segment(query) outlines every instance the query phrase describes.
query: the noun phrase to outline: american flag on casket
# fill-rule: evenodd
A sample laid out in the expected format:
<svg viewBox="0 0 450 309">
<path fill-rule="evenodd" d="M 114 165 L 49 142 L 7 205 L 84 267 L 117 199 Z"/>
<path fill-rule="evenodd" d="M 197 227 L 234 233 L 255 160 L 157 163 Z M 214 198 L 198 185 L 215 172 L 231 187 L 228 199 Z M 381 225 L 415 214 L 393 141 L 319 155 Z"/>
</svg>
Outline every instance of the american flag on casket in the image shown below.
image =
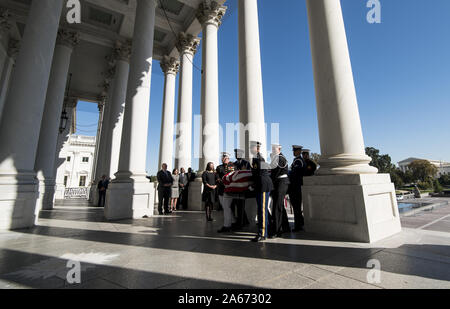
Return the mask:
<svg viewBox="0 0 450 309">
<path fill-rule="evenodd" d="M 224 176 L 222 180 L 225 187 L 225 193 L 243 193 L 249 190 L 249 187 L 253 185 L 252 176 L 252 172 L 250 171 L 234 171 Z"/>
</svg>

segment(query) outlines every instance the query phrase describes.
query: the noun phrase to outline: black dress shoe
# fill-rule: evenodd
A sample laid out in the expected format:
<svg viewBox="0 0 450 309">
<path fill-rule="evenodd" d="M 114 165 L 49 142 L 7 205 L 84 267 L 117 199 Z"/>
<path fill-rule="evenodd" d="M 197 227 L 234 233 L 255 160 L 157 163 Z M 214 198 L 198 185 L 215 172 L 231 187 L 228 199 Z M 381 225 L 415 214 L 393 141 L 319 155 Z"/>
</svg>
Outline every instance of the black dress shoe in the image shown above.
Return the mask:
<svg viewBox="0 0 450 309">
<path fill-rule="evenodd" d="M 304 231 L 303 227 L 298 227 L 300 228 L 296 228 L 291 231 L 293 232 L 296 233 L 294 232 L 299 232 Z"/>
<path fill-rule="evenodd" d="M 222 227 L 221 229 L 216 232 L 221 233 L 226 233 L 231 232 L 231 228 L 226 227 Z"/>
<path fill-rule="evenodd" d="M 261 242 L 266 240 L 266 238 L 261 236 L 258 236 L 256 237 L 250 241 L 254 242 Z"/>
<path fill-rule="evenodd" d="M 163 212 L 159 212 L 159 215 L 162 216 L 165 214 Z"/>
<path fill-rule="evenodd" d="M 279 232 L 280 233 L 277 233 L 275 237 L 278 238 L 282 238 L 283 237 L 283 233 Z"/>
</svg>

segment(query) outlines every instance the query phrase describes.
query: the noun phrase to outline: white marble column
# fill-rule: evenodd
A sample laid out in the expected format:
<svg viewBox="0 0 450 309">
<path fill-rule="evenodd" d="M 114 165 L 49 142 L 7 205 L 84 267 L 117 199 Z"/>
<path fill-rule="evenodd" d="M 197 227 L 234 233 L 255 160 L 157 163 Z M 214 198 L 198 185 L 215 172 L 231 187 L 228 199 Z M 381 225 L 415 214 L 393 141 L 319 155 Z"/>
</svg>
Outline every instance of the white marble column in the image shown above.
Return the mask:
<svg viewBox="0 0 450 309">
<path fill-rule="evenodd" d="M 377 169 L 369 166 L 370 159 L 365 152 L 358 107 L 340 0 L 306 0 L 307 6 L 315 83 L 322 158 L 319 163 L 321 166 L 316 177 L 305 177 L 302 189 L 304 206 L 305 230 L 312 233 L 345 240 L 371 243 L 393 235 L 401 231 L 400 220 L 394 186 L 391 182 L 389 174 L 377 174 Z"/>
<path fill-rule="evenodd" d="M 105 210 L 105 218 L 110 219 L 138 218 L 145 215 L 153 216 L 154 205 L 152 201 L 152 185 L 146 177 L 148 126 L 153 49 L 155 18 L 155 11 L 158 3 L 154 0 L 139 0 L 137 6 L 130 63 L 130 68 L 123 124 L 119 163 L 119 169 L 107 193 L 107 198 Z"/>
<path fill-rule="evenodd" d="M 219 137 L 219 118 L 218 67 L 218 29 L 221 24 L 222 19 L 226 11 L 226 7 L 212 0 L 209 4 L 206 2 L 201 3 L 197 12 L 197 18 L 202 26 L 203 35 L 202 60 L 203 64 L 201 104 L 202 120 L 202 128 L 201 157 L 199 163 L 199 170 L 201 171 L 205 169 L 208 162 L 213 162 L 216 166 L 219 160 Z"/>
<path fill-rule="evenodd" d="M 164 93 L 163 102 L 160 145 L 159 160 L 159 168 L 164 163 L 168 164 L 168 169 L 172 171 L 173 165 L 173 160 L 174 130 L 175 102 L 176 75 L 177 76 L 179 70 L 180 64 L 175 58 L 166 56 L 161 61 L 161 68 L 165 75 Z"/>
<path fill-rule="evenodd" d="M 240 145 L 246 152 L 246 158 L 250 158 L 249 145 L 250 141 L 260 141 L 263 145 L 261 152 L 265 158 L 267 156 L 265 149 L 267 149 L 263 91 L 261 63 L 259 25 L 257 0 L 238 0 L 238 4 L 239 14 L 238 18 L 239 28 L 239 96 L 240 122 L 243 127 L 240 133 Z"/>
<path fill-rule="evenodd" d="M 17 64 L 11 80 L 11 87 L 6 101 L 0 126 L 0 188 L 0 229 L 6 229 L 24 228 L 32 226 L 35 221 L 35 208 L 38 195 L 37 181 L 34 166 L 44 106 L 59 22 L 62 10 L 63 2 L 59 0 L 41 0 L 32 1 L 19 54 L 17 60 Z"/>
<path fill-rule="evenodd" d="M 356 94 L 343 17 L 340 2 L 336 0 L 323 0 L 319 1 L 307 1 L 311 45 L 315 83 L 321 148 L 320 175 L 341 174 L 371 174 L 378 173 L 376 169 L 369 166 L 371 159 L 365 155 L 365 150 Z"/>
<path fill-rule="evenodd" d="M 131 44 L 127 42 L 118 42 L 114 50 L 115 68 L 113 87 L 109 101 L 110 107 L 111 108 L 109 118 L 109 133 L 107 145 L 108 149 L 110 167 L 109 168 L 110 174 L 118 171 L 121 140 L 122 135 L 123 119 L 127 89 L 127 85 L 128 81 L 130 64 Z"/>
<path fill-rule="evenodd" d="M 193 63 L 195 54 L 200 43 L 200 39 L 191 35 L 183 33 L 180 33 L 178 40 L 177 47 L 180 54 L 181 63 L 179 83 L 178 112 L 176 132 L 175 168 L 183 168 L 187 171 L 192 165 L 192 114 L 193 84 Z"/>
<path fill-rule="evenodd" d="M 69 71 L 70 62 L 73 49 L 79 42 L 79 35 L 75 32 L 68 31 L 61 28 L 58 32 L 58 36 L 55 49 L 44 111 L 41 127 L 37 154 L 36 158 L 35 167 L 40 184 L 40 195 L 36 206 L 38 210 L 43 209 L 48 210 L 53 208 L 54 197 L 56 181 L 54 177 L 55 155 L 58 139 L 59 128 L 61 115 L 64 103 L 64 99 Z"/>
</svg>

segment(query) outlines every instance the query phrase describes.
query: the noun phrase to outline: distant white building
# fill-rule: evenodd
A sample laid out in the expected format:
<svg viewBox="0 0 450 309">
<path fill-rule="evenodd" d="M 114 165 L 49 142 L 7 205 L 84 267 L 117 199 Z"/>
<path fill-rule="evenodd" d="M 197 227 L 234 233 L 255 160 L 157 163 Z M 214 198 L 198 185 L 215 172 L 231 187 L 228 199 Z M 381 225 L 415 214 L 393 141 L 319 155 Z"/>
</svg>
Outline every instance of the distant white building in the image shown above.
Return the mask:
<svg viewBox="0 0 450 309">
<path fill-rule="evenodd" d="M 59 155 L 59 159 L 62 164 L 58 166 L 57 175 L 57 188 L 56 199 L 64 199 L 66 193 L 67 195 L 67 189 L 88 188 L 92 181 L 92 170 L 96 146 L 96 137 L 83 136 L 77 135 L 71 135 L 68 140 L 64 145 Z"/>
<path fill-rule="evenodd" d="M 404 172 L 406 172 L 409 168 L 409 166 L 412 162 L 420 160 L 424 160 L 429 162 L 435 166 L 436 166 L 438 170 L 437 177 L 441 177 L 443 175 L 450 175 L 450 163 L 436 160 L 432 160 L 419 158 L 412 157 L 399 162 L 398 161 L 399 168 Z"/>
</svg>

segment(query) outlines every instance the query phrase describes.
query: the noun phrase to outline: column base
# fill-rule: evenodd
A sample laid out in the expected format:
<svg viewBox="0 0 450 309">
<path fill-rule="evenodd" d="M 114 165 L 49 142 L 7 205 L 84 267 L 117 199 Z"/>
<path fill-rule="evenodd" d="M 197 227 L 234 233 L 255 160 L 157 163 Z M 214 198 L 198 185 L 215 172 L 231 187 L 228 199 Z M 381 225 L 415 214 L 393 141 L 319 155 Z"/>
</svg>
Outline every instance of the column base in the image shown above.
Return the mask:
<svg viewBox="0 0 450 309">
<path fill-rule="evenodd" d="M 104 215 L 107 220 L 139 219 L 145 216 L 150 217 L 154 215 L 154 198 L 155 200 L 154 184 L 149 182 L 148 179 L 140 177 L 136 179 L 118 179 L 112 182 L 109 186 L 107 192 Z"/>
<path fill-rule="evenodd" d="M 394 186 L 391 181 L 389 174 L 377 174 L 367 175 L 362 174 L 358 175 L 347 175 L 304 177 L 303 195 L 305 224 L 305 230 L 312 233 L 350 241 L 372 243 L 394 235 L 401 231 L 400 219 Z"/>
<path fill-rule="evenodd" d="M 202 178 L 196 178 L 195 181 L 194 181 L 189 184 L 188 205 L 188 210 L 197 211 L 202 211 L 205 209 L 204 204 L 202 200 L 203 185 Z"/>
<path fill-rule="evenodd" d="M 40 180 L 39 183 L 39 197 L 36 204 L 36 210 L 37 214 L 38 214 L 40 210 L 52 210 L 54 206 L 56 187 L 55 181 L 46 181 Z"/>
<path fill-rule="evenodd" d="M 36 203 L 39 196 L 39 191 L 38 180 L 34 177 L 32 177 L 26 181 L 21 180 L 17 181 L 13 179 L 3 181 L 0 176 L 0 230 L 10 230 L 30 228 L 35 225 L 38 217 L 36 211 Z M 19 179 L 20 175 L 16 178 Z"/>
</svg>

